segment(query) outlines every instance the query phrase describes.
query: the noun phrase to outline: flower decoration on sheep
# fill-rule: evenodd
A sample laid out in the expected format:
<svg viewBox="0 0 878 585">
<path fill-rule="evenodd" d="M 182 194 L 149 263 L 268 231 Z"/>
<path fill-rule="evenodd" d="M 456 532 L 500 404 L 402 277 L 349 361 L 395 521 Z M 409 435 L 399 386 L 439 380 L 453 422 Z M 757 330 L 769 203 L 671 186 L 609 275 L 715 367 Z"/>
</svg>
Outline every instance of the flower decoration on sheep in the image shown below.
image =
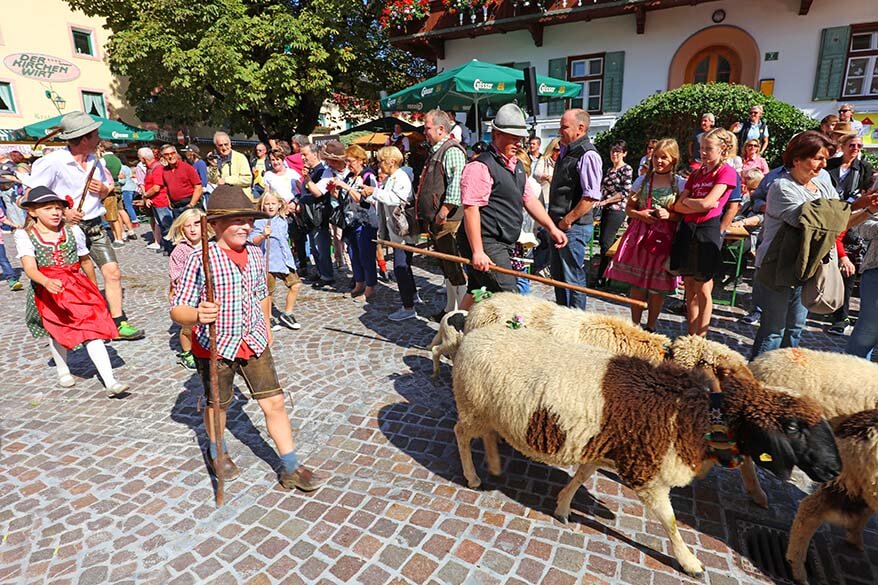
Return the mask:
<svg viewBox="0 0 878 585">
<path fill-rule="evenodd" d="M 459 24 L 463 26 L 465 14 L 469 14 L 470 23 L 475 24 L 479 12 L 482 17 L 482 22 L 487 22 L 490 9 L 496 6 L 500 0 L 442 0 L 442 4 L 450 14 L 458 14 L 459 18 Z"/>
<path fill-rule="evenodd" d="M 430 4 L 429 0 L 393 0 L 384 7 L 379 21 L 381 26 L 386 29 L 394 27 L 399 30 L 403 30 L 408 22 L 426 18 L 430 12 Z"/>
</svg>

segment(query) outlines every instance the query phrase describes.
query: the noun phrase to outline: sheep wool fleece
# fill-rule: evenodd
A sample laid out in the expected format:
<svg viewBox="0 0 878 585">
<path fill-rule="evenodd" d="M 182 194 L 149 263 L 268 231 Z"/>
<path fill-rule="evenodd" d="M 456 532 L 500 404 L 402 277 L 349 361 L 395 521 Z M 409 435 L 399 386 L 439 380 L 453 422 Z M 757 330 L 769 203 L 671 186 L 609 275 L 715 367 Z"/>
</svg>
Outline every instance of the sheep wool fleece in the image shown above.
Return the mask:
<svg viewBox="0 0 878 585">
<path fill-rule="evenodd" d="M 496 430 L 513 447 L 534 460 L 557 465 L 569 465 L 592 461 L 614 466 L 635 489 L 661 477 L 662 482 L 674 486 L 686 486 L 699 471 L 706 456 L 704 436 L 707 431 L 707 392 L 712 387 L 707 378 L 671 364 L 656 367 L 646 361 L 582 345 L 564 346 L 540 332 L 510 329 L 502 325 L 481 328 L 466 335 L 454 361 L 453 386 L 460 425 L 472 429 L 473 437 Z M 690 410 L 684 425 L 676 425 L 678 411 Z M 570 363 L 578 364 L 574 372 Z"/>
<path fill-rule="evenodd" d="M 859 357 L 836 353 L 797 348 L 785 348 L 767 352 L 759 356 L 749 366 L 755 377 L 767 385 L 782 386 L 802 395 L 811 397 L 821 405 L 827 418 L 834 428 L 845 417 L 863 411 L 878 408 L 878 364 Z"/>
<path fill-rule="evenodd" d="M 816 491 L 801 501 L 792 525 L 786 557 L 797 582 L 808 582 L 805 562 L 811 538 L 825 521 L 844 526 L 847 530 L 846 541 L 855 548 L 863 550 L 863 530 L 871 518 L 878 510 L 878 408 L 854 414 L 842 420 L 836 428 L 836 439 L 842 463 L 842 471 L 838 477 L 821 485 Z"/>
</svg>

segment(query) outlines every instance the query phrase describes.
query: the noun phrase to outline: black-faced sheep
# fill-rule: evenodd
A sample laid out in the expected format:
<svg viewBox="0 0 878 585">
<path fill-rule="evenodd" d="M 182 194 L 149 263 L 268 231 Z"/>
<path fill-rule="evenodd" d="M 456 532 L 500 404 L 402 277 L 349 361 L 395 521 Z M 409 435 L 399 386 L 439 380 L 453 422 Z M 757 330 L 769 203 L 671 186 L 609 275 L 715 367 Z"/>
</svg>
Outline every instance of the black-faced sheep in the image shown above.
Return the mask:
<svg viewBox="0 0 878 585">
<path fill-rule="evenodd" d="M 839 462 L 831 431 L 813 401 L 763 389 L 746 368 L 717 366 L 715 379 L 711 373 L 686 369 L 671 363 L 655 364 L 639 358 L 614 354 L 605 350 L 569 342 L 562 343 L 543 332 L 494 325 L 467 332 L 458 350 L 453 371 L 453 389 L 458 411 L 455 429 L 464 476 L 472 488 L 481 484 L 472 462 L 471 439 L 483 438 L 489 472 L 497 476 L 501 469 L 497 444 L 498 436 L 531 459 L 554 465 L 581 465 L 572 481 L 560 492 L 556 514 L 566 519 L 573 495 L 598 465 L 611 465 L 660 521 L 672 543 L 674 554 L 686 572 L 698 576 L 704 569 L 679 535 L 669 496 L 671 487 L 685 486 L 711 465 L 705 436 L 710 427 L 710 392 L 720 384 L 724 392 L 721 412 L 742 453 L 762 456 L 760 462 L 782 477 L 788 477 L 796 464 L 817 481 L 825 481 L 838 474 Z"/>
<path fill-rule="evenodd" d="M 833 427 L 849 416 L 863 411 L 878 408 L 878 364 L 855 356 L 800 348 L 785 348 L 767 352 L 757 357 L 749 366 L 755 377 L 767 385 L 787 388 L 794 393 L 814 399 L 822 408 L 825 416 Z M 767 508 L 767 496 L 760 486 L 752 462 L 746 460 L 741 468 L 742 479 L 748 492 L 756 504 Z"/>
<path fill-rule="evenodd" d="M 455 310 L 445 314 L 440 321 L 438 330 L 433 339 L 427 347 L 431 352 L 433 364 L 433 369 L 432 376 L 434 380 L 438 377 L 440 368 L 441 357 L 444 356 L 452 360 L 463 337 L 464 326 L 467 313 L 465 310 Z"/>
<path fill-rule="evenodd" d="M 859 550 L 863 549 L 862 533 L 871 516 L 878 511 L 878 408 L 855 414 L 841 421 L 836 428 L 835 437 L 843 466 L 841 473 L 837 478 L 822 485 L 800 503 L 791 531 L 786 557 L 790 564 L 795 580 L 800 583 L 807 583 L 805 563 L 810 540 L 818 528 L 825 522 L 843 526 L 847 529 L 847 542 Z"/>
</svg>

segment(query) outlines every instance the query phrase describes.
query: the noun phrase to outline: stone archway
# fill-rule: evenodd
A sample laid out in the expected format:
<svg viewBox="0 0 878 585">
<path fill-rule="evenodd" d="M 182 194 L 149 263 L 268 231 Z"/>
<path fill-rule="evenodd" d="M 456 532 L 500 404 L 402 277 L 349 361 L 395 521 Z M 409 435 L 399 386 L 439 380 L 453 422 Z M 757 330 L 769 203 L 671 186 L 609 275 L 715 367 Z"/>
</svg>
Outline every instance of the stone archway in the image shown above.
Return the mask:
<svg viewBox="0 0 878 585">
<path fill-rule="evenodd" d="M 718 70 L 722 81 L 728 78 L 731 83 L 738 83 L 756 88 L 761 60 L 758 46 L 752 36 L 742 29 L 732 26 L 720 25 L 706 28 L 694 34 L 681 44 L 674 56 L 669 69 L 668 82 L 668 89 L 674 89 L 688 82 L 695 81 L 696 75 L 700 81 L 716 81 Z M 727 76 L 724 68 L 727 64 L 729 68 Z M 706 68 L 706 80 L 703 74 Z"/>
</svg>

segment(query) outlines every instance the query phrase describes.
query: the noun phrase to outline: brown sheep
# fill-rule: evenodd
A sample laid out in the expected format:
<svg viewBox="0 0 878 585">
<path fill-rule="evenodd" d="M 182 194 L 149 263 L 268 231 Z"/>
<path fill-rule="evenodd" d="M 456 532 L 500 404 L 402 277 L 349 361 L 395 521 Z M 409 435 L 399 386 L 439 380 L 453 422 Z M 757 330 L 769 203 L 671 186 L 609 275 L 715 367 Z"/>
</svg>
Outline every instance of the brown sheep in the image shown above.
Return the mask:
<svg viewBox="0 0 878 585">
<path fill-rule="evenodd" d="M 809 544 L 814 533 L 825 522 L 843 526 L 847 529 L 847 542 L 859 550 L 863 550 L 862 532 L 874 513 L 878 512 L 878 408 L 861 412 L 848 417 L 838 424 L 835 435 L 842 463 L 842 471 L 838 477 L 822 485 L 800 503 L 791 530 L 786 557 L 790 564 L 795 580 L 800 583 L 807 583 L 805 564 Z"/>
<path fill-rule="evenodd" d="M 611 465 L 664 526 L 676 557 L 686 572 L 696 575 L 704 572 L 700 563 L 684 543 L 678 531 L 669 496 L 670 488 L 686 485 L 712 465 L 705 439 L 712 414 L 710 392 L 722 386 L 724 403 L 721 411 L 743 454 L 760 455 L 759 462 L 785 480 L 795 464 L 819 482 L 837 475 L 839 463 L 831 431 L 814 401 L 764 389 L 745 367 L 717 365 L 715 377 L 709 370 L 695 371 L 670 363 L 659 364 L 581 344 L 562 343 L 544 332 L 494 325 L 467 332 L 455 358 L 453 389 L 459 414 L 455 429 L 463 472 L 471 488 L 481 485 L 473 465 L 470 443 L 473 438 L 483 438 L 489 473 L 499 475 L 501 469 L 497 444 L 498 436 L 528 457 L 552 465 L 581 465 L 572 480 L 559 494 L 556 515 L 566 519 L 574 493 L 599 465 Z"/>
</svg>

